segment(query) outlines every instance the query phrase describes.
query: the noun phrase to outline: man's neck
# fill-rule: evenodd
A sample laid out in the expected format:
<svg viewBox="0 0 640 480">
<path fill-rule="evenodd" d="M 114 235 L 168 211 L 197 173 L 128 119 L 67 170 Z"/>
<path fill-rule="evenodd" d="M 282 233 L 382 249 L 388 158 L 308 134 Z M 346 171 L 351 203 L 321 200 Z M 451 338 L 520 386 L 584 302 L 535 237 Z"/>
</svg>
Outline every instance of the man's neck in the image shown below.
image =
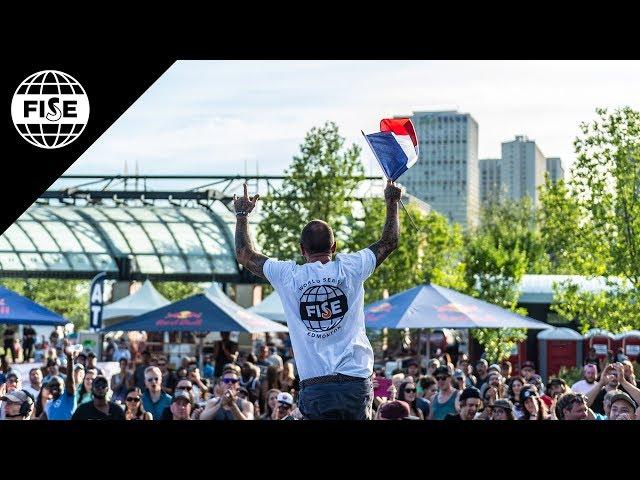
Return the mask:
<svg viewBox="0 0 640 480">
<path fill-rule="evenodd" d="M 149 390 L 150 398 L 151 396 L 152 401 L 156 402 L 160 397 L 162 392 L 162 390 L 154 391 L 156 392 L 152 391 Z"/>
<path fill-rule="evenodd" d="M 108 403 L 106 400 L 106 398 L 101 399 L 94 397 L 93 402 L 94 400 L 94 406 L 98 409 L 105 410 L 107 407 L 108 409 Z"/>
<path fill-rule="evenodd" d="M 327 253 L 320 253 L 316 254 L 313 254 L 306 257 L 307 261 L 307 263 L 314 263 L 318 261 L 319 261 L 323 264 L 325 264 L 331 261 L 332 259 L 332 255 Z"/>
<path fill-rule="evenodd" d="M 41 382 L 35 382 L 37 383 L 32 383 L 31 386 L 34 390 L 38 390 L 38 392 L 41 388 Z"/>
</svg>

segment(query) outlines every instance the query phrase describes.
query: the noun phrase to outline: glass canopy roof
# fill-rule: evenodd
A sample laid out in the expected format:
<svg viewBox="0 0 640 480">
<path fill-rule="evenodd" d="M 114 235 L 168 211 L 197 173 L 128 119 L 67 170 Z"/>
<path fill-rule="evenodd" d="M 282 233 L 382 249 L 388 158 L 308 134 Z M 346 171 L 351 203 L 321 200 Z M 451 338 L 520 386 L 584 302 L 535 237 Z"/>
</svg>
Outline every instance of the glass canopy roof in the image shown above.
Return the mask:
<svg viewBox="0 0 640 480">
<path fill-rule="evenodd" d="M 220 209 L 210 212 L 201 208 L 143 206 L 139 207 L 73 206 L 56 206 L 34 205 L 0 236 L 0 268 L 4 273 L 35 272 L 83 273 L 118 272 L 117 258 L 131 257 L 134 273 L 168 278 L 189 276 L 209 278 L 213 275 L 237 275 L 239 271 L 235 258 L 233 237 L 230 225 L 235 219 Z"/>
</svg>

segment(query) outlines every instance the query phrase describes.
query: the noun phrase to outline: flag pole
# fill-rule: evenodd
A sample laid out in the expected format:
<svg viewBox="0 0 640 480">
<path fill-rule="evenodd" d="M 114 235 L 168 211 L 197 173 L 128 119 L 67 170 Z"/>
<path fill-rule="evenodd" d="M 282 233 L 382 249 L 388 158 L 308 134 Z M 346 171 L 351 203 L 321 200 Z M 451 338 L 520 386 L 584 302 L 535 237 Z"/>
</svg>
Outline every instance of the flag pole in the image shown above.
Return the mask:
<svg viewBox="0 0 640 480">
<path fill-rule="evenodd" d="M 361 129 L 361 132 L 366 141 L 370 148 L 373 154 L 380 166 L 386 178 L 389 180 L 383 167 L 381 163 L 369 141 L 365 133 Z M 412 217 L 409 213 L 405 205 L 400 197 L 399 201 L 405 213 L 409 219 L 416 231 L 420 231 L 419 230 Z"/>
</svg>

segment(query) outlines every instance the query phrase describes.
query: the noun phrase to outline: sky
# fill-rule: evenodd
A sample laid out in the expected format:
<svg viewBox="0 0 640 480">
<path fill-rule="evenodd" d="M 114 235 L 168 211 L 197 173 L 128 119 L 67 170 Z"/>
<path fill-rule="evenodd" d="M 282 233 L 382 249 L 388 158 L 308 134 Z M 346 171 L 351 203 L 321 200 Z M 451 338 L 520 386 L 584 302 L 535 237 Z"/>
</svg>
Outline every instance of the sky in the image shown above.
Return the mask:
<svg viewBox="0 0 640 480">
<path fill-rule="evenodd" d="M 130 175 L 135 172 L 136 164 L 140 174 L 181 174 L 216 175 L 255 174 L 257 164 L 260 174 L 281 175 L 297 152 L 307 130 L 328 120 L 335 121 L 349 144 L 355 142 L 363 147 L 362 158 L 367 174 L 380 175 L 380 170 L 360 133 L 377 131 L 380 118 L 427 110 L 458 110 L 472 115 L 479 124 L 479 159 L 500 157 L 501 143 L 523 134 L 536 141 L 544 156 L 561 156 L 566 171 L 575 158 L 572 142 L 579 132 L 580 122 L 594 119 L 596 106 L 613 108 L 626 105 L 640 110 L 640 61 L 228 61 L 178 61 L 152 85 L 68 170 L 67 174 L 123 174 L 126 161 Z"/>
</svg>

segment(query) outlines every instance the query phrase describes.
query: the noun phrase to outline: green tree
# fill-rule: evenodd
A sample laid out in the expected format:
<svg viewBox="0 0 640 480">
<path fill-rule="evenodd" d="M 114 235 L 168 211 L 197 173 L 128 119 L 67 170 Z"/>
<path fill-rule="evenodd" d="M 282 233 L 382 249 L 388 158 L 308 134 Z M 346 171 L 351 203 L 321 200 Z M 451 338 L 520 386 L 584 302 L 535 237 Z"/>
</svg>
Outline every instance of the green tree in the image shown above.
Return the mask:
<svg viewBox="0 0 640 480">
<path fill-rule="evenodd" d="M 601 274 L 609 278 L 609 290 L 598 293 L 579 291 L 576 285 L 567 283 L 557 285 L 553 309 L 565 320 L 577 320 L 582 330 L 594 327 L 605 328 L 615 332 L 640 326 L 640 113 L 625 106 L 610 113 L 605 109 L 596 109 L 598 117 L 594 122 L 581 124 L 581 133 L 574 143 L 577 155 L 569 185 L 571 200 L 579 209 L 580 242 L 584 245 L 583 250 L 588 259 L 586 274 Z M 575 222 L 575 209 L 571 208 L 571 214 L 564 216 L 559 212 L 554 220 L 556 226 L 565 220 Z M 626 280 L 627 284 L 616 281 L 615 277 Z M 599 268 L 590 268 L 594 262 Z"/>
<path fill-rule="evenodd" d="M 604 274 L 608 259 L 607 244 L 596 239 L 590 224 L 585 218 L 578 201 L 563 179 L 554 184 L 547 175 L 545 185 L 540 189 L 541 207 L 538 214 L 542 244 L 548 260 L 548 269 L 546 273 L 557 274 L 598 275 Z"/>
<path fill-rule="evenodd" d="M 166 282 L 158 282 L 153 285 L 157 291 L 171 302 L 174 302 L 199 293 L 202 293 L 203 290 L 199 283 L 187 282 L 164 281 Z"/>
<path fill-rule="evenodd" d="M 339 249 L 345 235 L 346 219 L 350 213 L 352 206 L 348 199 L 354 195 L 359 184 L 364 178 L 364 168 L 359 158 L 361 148 L 355 144 L 344 150 L 345 139 L 340 136 L 337 125 L 332 122 L 327 122 L 321 127 L 313 127 L 305 137 L 304 143 L 300 146 L 301 154 L 295 157 L 287 170 L 281 188 L 263 199 L 262 208 L 264 216 L 258 227 L 258 240 L 265 255 L 280 258 L 302 260 L 299 254 L 299 236 L 304 225 L 313 219 L 321 219 L 330 224 L 334 230 Z"/>
<path fill-rule="evenodd" d="M 399 246 L 365 283 L 365 303 L 381 299 L 385 289 L 391 295 L 429 281 L 450 288 L 464 288 L 463 240 L 459 226 L 451 226 L 443 216 L 435 212 L 426 214 L 413 204 L 406 207 L 417 226 L 416 230 L 404 210 L 400 209 L 401 232 Z M 379 239 L 382 232 L 386 213 L 383 199 L 368 199 L 363 204 L 363 215 L 352 214 L 347 222 L 352 226 L 346 247 L 353 252 L 367 247 Z"/>
<path fill-rule="evenodd" d="M 491 202 L 482 210 L 480 227 L 467 233 L 465 264 L 466 293 L 509 310 L 526 315 L 526 310 L 516 308 L 519 296 L 518 287 L 523 275 L 528 271 L 539 271 L 544 268 L 545 258 L 540 235 L 535 226 L 535 214 L 531 200 L 527 197 L 518 201 L 507 199 Z M 508 358 L 515 345 L 526 338 L 526 330 L 522 329 L 502 328 L 500 329 L 472 329 L 471 334 L 484 349 L 488 361 L 496 362 Z"/>
<path fill-rule="evenodd" d="M 77 330 L 88 328 L 89 320 L 88 297 L 89 281 L 81 280 L 33 279 L 2 278 L 0 283 L 7 288 L 34 301 L 59 314 L 72 322 Z"/>
</svg>

